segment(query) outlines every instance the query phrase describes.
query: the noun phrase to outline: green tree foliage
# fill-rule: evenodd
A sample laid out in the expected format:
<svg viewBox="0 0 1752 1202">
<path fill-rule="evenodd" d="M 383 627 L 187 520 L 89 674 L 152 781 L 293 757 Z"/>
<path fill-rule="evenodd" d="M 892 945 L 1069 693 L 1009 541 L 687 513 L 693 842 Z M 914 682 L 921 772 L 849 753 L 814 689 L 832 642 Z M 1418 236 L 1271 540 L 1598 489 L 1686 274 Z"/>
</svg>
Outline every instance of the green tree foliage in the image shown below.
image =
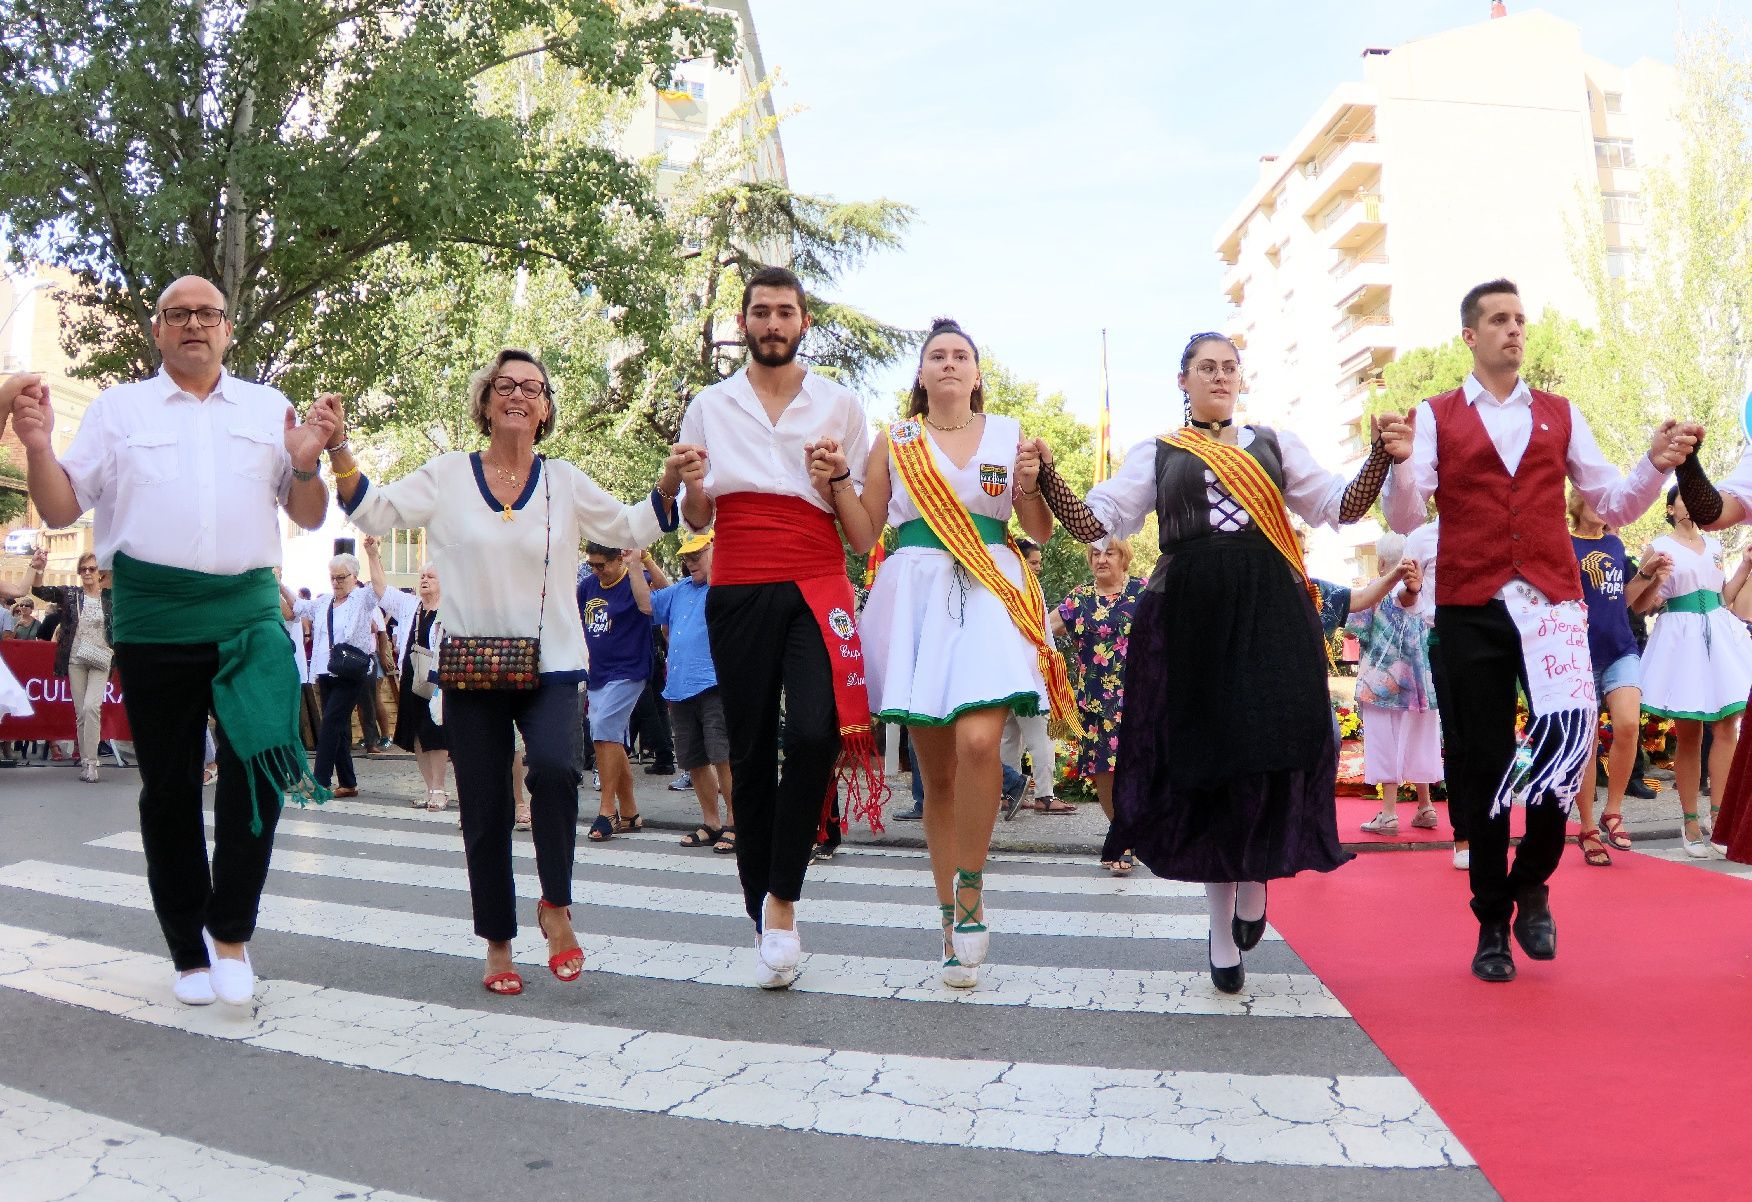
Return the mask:
<svg viewBox="0 0 1752 1202">
<path fill-rule="evenodd" d="M 389 7 L 350 0 L 209 0 L 205 3 L 122 3 L 96 9 L 73 0 L 16 0 L 0 37 L 0 219 L 20 254 L 73 271 L 66 342 L 88 376 L 104 379 L 142 374 L 156 364 L 147 326 L 155 293 L 179 273 L 205 274 L 225 286 L 238 327 L 231 362 L 239 372 L 275 380 L 297 364 L 296 332 L 321 313 L 342 326 L 371 310 L 363 285 L 375 258 L 396 247 L 421 260 L 455 247 L 474 247 L 494 267 L 552 263 L 619 312 L 627 329 L 661 329 L 670 234 L 645 171 L 617 155 L 605 140 L 561 134 L 574 112 L 556 105 L 498 106 L 483 102 L 508 66 L 531 60 L 563 66 L 602 95 L 626 95 L 670 76 L 685 58 L 733 58 L 731 21 L 685 5 L 607 0 L 429 0 Z"/>
<path fill-rule="evenodd" d="M 1367 406 L 1370 416 L 1385 412 L 1406 413 L 1423 400 L 1458 387 L 1472 369 L 1472 354 L 1458 333 L 1449 341 L 1438 346 L 1412 349 L 1387 364 L 1383 372 L 1383 387 L 1374 393 Z M 1570 374 L 1579 355 L 1584 353 L 1592 337 L 1581 324 L 1548 308 L 1528 326 L 1522 376 L 1532 388 L 1568 395 Z M 1585 407 L 1586 397 L 1571 397 Z"/>
<path fill-rule="evenodd" d="M 1710 24 L 1681 42 L 1678 60 L 1682 154 L 1679 162 L 1644 166 L 1642 244 L 1629 273 L 1615 276 L 1608 268 L 1609 248 L 1598 195 L 1584 208 L 1589 218 L 1576 230 L 1571 252 L 1597 303 L 1597 337 L 1573 367 L 1577 391 L 1589 398 L 1591 424 L 1610 461 L 1627 463 L 1647 451 L 1650 429 L 1667 416 L 1700 421 L 1708 431 L 1702 453 L 1706 466 L 1718 477 L 1738 459 L 1742 447 L 1741 406 L 1752 381 L 1752 44 L 1747 33 Z M 1633 549 L 1662 528 L 1659 507 L 1623 533 Z"/>
</svg>

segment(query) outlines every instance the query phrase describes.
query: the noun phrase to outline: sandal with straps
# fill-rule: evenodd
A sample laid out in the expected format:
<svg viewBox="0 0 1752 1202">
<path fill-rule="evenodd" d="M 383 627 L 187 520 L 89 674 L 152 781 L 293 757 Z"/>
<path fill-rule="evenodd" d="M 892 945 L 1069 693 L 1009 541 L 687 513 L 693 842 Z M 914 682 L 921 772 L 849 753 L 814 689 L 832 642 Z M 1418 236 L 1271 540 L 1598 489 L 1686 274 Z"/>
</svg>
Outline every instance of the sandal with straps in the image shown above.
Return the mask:
<svg viewBox="0 0 1752 1202">
<path fill-rule="evenodd" d="M 711 850 L 716 854 L 733 854 L 736 850 L 736 832 L 734 826 L 726 826 L 720 831 L 719 838 Z"/>
<path fill-rule="evenodd" d="M 1581 849 L 1585 863 L 1591 866 L 1610 866 L 1612 862 L 1610 854 L 1601 838 L 1601 831 L 1597 828 L 1580 831 L 1576 842 Z M 1590 842 L 1594 845 L 1589 847 Z"/>
<path fill-rule="evenodd" d="M 1630 851 L 1633 845 L 1630 835 L 1624 830 L 1624 820 L 1621 813 L 1607 813 L 1601 815 L 1600 824 L 1604 834 L 1604 840 L 1611 849 L 1621 851 Z"/>
<path fill-rule="evenodd" d="M 615 824 L 608 816 L 599 814 L 593 821 L 587 832 L 586 837 L 588 841 L 600 843 L 605 842 L 612 838 L 615 833 Z"/>
<path fill-rule="evenodd" d="M 989 931 L 983 920 L 983 871 L 973 872 L 957 869 L 954 900 L 956 918 L 951 931 L 953 951 L 962 965 L 968 968 L 977 968 L 984 962 L 989 946 Z M 971 906 L 961 899 L 964 892 L 974 894 Z"/>
<path fill-rule="evenodd" d="M 636 812 L 630 816 L 622 817 L 617 813 L 614 823 L 616 833 L 629 833 L 641 831 L 645 828 L 641 813 Z"/>
<path fill-rule="evenodd" d="M 487 975 L 483 980 L 483 986 L 488 992 L 504 996 L 520 995 L 523 990 L 523 980 L 516 971 L 504 971 Z"/>
<path fill-rule="evenodd" d="M 581 976 L 585 958 L 580 946 L 566 951 L 550 955 L 548 962 L 551 973 L 561 982 L 574 982 Z M 545 926 L 545 912 L 549 910 L 561 911 L 570 919 L 570 908 L 555 906 L 539 897 L 536 914 L 538 927 L 543 937 L 547 937 Z"/>
<path fill-rule="evenodd" d="M 680 846 L 691 848 L 705 847 L 715 845 L 722 836 L 722 830 L 718 828 L 712 828 L 702 823 L 680 840 Z"/>
</svg>

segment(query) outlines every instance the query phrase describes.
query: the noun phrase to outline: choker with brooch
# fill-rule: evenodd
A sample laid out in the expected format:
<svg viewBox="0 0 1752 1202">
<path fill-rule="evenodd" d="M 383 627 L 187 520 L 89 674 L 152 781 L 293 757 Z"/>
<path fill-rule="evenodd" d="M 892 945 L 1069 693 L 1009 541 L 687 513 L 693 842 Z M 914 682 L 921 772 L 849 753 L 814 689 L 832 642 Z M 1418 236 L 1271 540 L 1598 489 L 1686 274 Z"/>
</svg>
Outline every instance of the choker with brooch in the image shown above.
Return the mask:
<svg viewBox="0 0 1752 1202">
<path fill-rule="evenodd" d="M 1214 436 L 1223 429 L 1233 425 L 1233 417 L 1209 421 L 1199 421 L 1188 416 L 1187 421 L 1191 427 L 1200 429 L 1208 432 Z"/>
</svg>

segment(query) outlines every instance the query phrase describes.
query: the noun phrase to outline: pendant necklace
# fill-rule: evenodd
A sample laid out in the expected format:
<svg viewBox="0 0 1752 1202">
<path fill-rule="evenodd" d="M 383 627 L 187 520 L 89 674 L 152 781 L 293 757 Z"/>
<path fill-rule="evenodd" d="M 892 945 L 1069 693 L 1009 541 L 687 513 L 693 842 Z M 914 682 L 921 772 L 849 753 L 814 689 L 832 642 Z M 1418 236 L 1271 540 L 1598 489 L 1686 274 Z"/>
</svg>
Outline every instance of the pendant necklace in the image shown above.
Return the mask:
<svg viewBox="0 0 1752 1202">
<path fill-rule="evenodd" d="M 1188 416 L 1188 424 L 1193 427 L 1208 432 L 1212 437 L 1216 437 L 1220 431 L 1233 425 L 1233 417 L 1209 421 L 1199 421 Z"/>
</svg>

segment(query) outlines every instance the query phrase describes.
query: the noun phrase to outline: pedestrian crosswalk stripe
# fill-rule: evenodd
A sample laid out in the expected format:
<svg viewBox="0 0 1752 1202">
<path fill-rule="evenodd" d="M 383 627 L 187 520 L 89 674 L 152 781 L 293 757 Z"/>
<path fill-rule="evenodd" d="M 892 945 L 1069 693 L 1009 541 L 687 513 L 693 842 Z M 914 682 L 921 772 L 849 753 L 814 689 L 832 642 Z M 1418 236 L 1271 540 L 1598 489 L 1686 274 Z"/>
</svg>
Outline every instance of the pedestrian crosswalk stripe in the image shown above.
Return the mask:
<svg viewBox="0 0 1752 1202">
<path fill-rule="evenodd" d="M 332 799 L 318 806 L 305 806 L 286 812 L 305 817 L 333 814 L 384 819 L 415 824 L 441 825 L 454 830 L 458 824 L 458 814 L 454 808 L 443 811 L 431 811 L 402 804 L 376 804 Z M 1003 851 L 992 853 L 987 864 L 1024 864 L 1092 869 L 1098 867 L 1094 852 L 1074 855 Z M 851 859 L 870 857 L 921 860 L 929 858 L 925 849 L 866 844 L 850 840 L 840 845 L 837 855 Z M 678 844 L 681 833 L 649 829 L 615 835 L 613 842 L 664 844 L 674 847 Z M 1006 827 L 1006 835 L 1014 836 L 1016 832 Z"/>
<path fill-rule="evenodd" d="M 985 889 L 989 892 L 1017 892 L 1109 897 L 1118 896 L 1205 898 L 1203 885 L 1147 877 L 1125 878 L 1026 875 L 997 869 L 986 872 Z M 277 826 L 278 835 L 389 847 L 448 852 L 460 851 L 461 843 L 457 833 L 442 834 L 371 827 L 354 824 L 329 824 L 284 817 Z M 580 842 L 574 858 L 579 864 L 732 878 L 738 874 L 734 858 L 701 851 L 690 854 L 618 850 Z M 823 883 L 869 885 L 930 889 L 933 881 L 928 870 L 856 867 L 848 865 L 812 865 L 808 871 L 808 880 Z M 513 856 L 534 860 L 533 844 L 515 840 Z M 214 820 L 209 812 L 206 820 L 210 829 Z"/>
<path fill-rule="evenodd" d="M 958 990 L 939 984 L 935 960 L 905 960 L 809 952 L 797 991 L 830 995 L 1065 1010 L 1163 1014 L 1223 1014 L 1273 1018 L 1348 1017 L 1342 1005 L 1311 975 L 1250 972 L 1245 995 L 1216 993 L 1204 972 L 1091 969 L 987 964 L 977 990 Z M 479 960 L 483 945 L 467 920 L 269 894 L 262 898 L 258 930 Z M 750 948 L 583 934 L 587 970 L 632 977 L 724 986 L 751 985 Z M 150 898 L 144 877 L 39 861 L 26 861 L 0 867 L 0 885 L 47 895 L 150 911 Z M 519 964 L 546 964 L 546 942 L 527 930 L 512 946 Z M 934 952 L 937 941 L 921 935 L 920 952 Z"/>
<path fill-rule="evenodd" d="M 1209 929 L 1206 914 L 1131 913 L 1104 911 L 1044 911 L 992 907 L 986 911 L 996 939 L 1006 934 L 1117 939 L 1175 939 L 1205 941 Z M 288 847 L 276 850 L 272 870 L 310 876 L 467 892 L 465 869 L 358 857 L 329 856 Z M 574 879 L 573 904 L 701 916 L 747 918 L 741 892 L 670 888 Z M 840 926 L 940 930 L 940 914 L 935 904 L 856 901 L 805 897 L 797 910 L 801 926 Z M 88 846 L 143 854 L 142 840 L 136 832 L 123 832 L 88 842 Z M 532 900 L 541 896 L 539 882 L 533 874 L 516 876 L 517 895 Z M 1266 939 L 1282 939 L 1268 928 Z"/>
<path fill-rule="evenodd" d="M 94 1114 L 0 1085 L 0 1173 L 8 1199 L 144 1199 L 148 1198 L 277 1199 L 295 1202 L 348 1198 L 366 1202 L 420 1202 L 408 1195 L 378 1190 L 237 1155 Z"/>
<path fill-rule="evenodd" d="M 1740 878 L 1752 880 L 1752 866 L 1726 861 L 1719 857 L 1708 860 L 1699 860 L 1685 852 L 1682 847 L 1660 848 L 1648 848 L 1638 847 L 1637 853 L 1672 862 L 1694 865 L 1709 871 L 1713 871 Z"/>
<path fill-rule="evenodd" d="M 924 1144 L 1132 1158 L 1316 1166 L 1419 1168 L 1471 1164 L 1461 1145 L 1402 1076 L 1236 1074 L 944 1059 L 731 1040 L 559 1021 L 518 1013 L 512 998 L 488 1012 L 275 979 L 264 981 L 254 1007 L 181 1007 L 170 998 L 171 971 L 165 959 L 12 926 L 0 926 L 0 987 L 153 1026 L 235 1041 L 252 1047 L 422 1080 L 446 1082 L 608 1109 L 780 1129 Z"/>
</svg>

